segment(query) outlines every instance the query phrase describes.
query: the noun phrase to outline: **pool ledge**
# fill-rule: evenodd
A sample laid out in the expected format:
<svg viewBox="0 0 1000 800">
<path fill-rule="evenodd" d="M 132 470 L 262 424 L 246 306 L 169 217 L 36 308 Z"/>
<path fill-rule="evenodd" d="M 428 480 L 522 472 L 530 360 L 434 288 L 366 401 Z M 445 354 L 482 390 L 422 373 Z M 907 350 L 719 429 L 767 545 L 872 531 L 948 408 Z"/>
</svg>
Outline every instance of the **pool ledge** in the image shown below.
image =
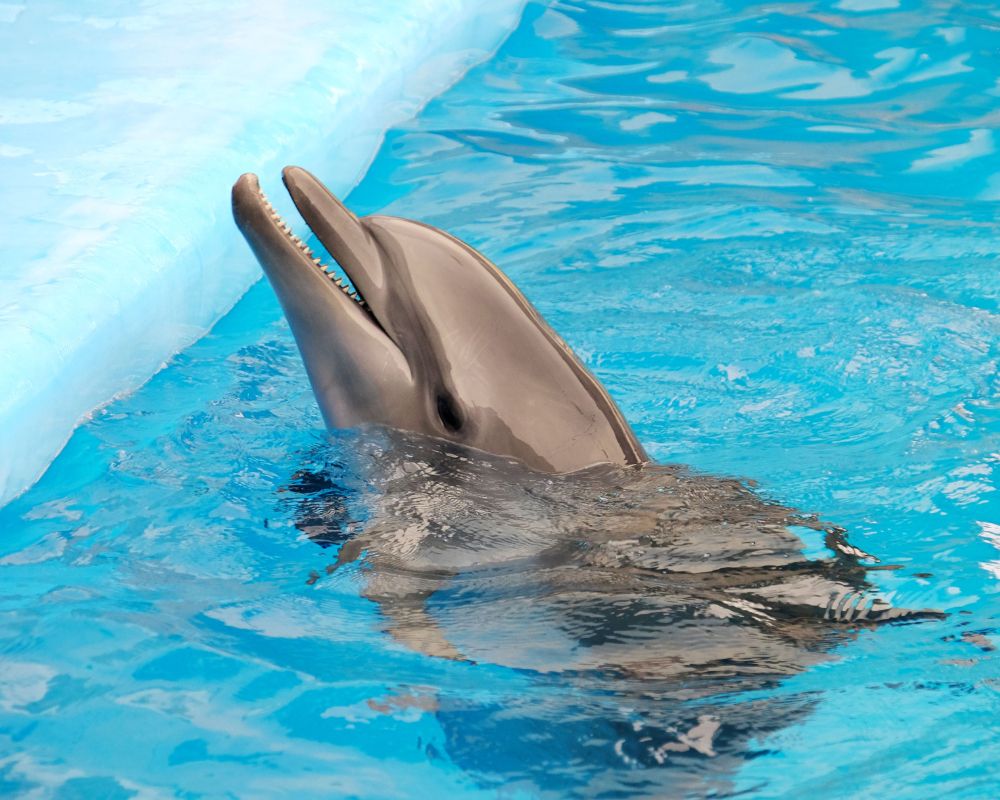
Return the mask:
<svg viewBox="0 0 1000 800">
<path fill-rule="evenodd" d="M 0 30 L 9 77 L 0 93 L 0 241 L 5 253 L 0 265 L 0 506 L 36 482 L 80 422 L 115 397 L 135 390 L 180 350 L 201 337 L 261 274 L 230 219 L 229 189 L 242 171 L 258 171 L 267 190 L 276 195 L 281 165 L 306 164 L 344 194 L 360 179 L 388 127 L 412 114 L 500 44 L 517 23 L 523 0 L 494 0 L 487 6 L 468 0 L 380 0 L 372 4 L 316 1 L 214 7 L 191 3 L 157 4 L 131 16 L 121 16 L 123 6 L 104 0 L 79 13 L 74 6 L 0 4 Z"/>
</svg>

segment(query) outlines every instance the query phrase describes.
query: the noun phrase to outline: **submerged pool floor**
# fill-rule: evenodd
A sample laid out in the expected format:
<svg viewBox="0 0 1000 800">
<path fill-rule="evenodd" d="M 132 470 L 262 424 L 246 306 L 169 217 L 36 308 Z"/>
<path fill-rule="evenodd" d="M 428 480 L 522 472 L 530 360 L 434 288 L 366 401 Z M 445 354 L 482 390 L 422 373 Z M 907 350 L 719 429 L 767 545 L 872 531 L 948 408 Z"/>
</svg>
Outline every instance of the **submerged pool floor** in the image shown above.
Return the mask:
<svg viewBox="0 0 1000 800">
<path fill-rule="evenodd" d="M 293 341 L 267 284 L 258 284 L 216 328 L 134 395 L 110 405 L 79 430 L 40 483 L 0 513 L 0 794 L 61 797 L 190 796 L 277 797 L 670 796 L 683 769 L 686 793 L 772 797 L 987 797 L 996 793 L 1000 556 L 1000 379 L 1000 224 L 1000 90 L 995 71 L 1000 19 L 992 4 L 845 0 L 823 5 L 672 4 L 596 1 L 529 4 L 521 24 L 500 51 L 387 139 L 349 206 L 425 220 L 469 241 L 502 267 L 609 388 L 653 457 L 758 482 L 758 493 L 847 528 L 852 542 L 897 567 L 870 578 L 898 605 L 947 609 L 948 620 L 861 631 L 826 660 L 783 681 L 732 695 L 732 704 L 757 703 L 782 724 L 749 734 L 741 763 L 713 770 L 711 748 L 646 764 L 610 748 L 602 760 L 585 757 L 603 721 L 627 722 L 636 711 L 608 685 L 583 686 L 566 675 L 421 657 L 382 633 L 378 611 L 347 572 L 317 582 L 332 554 L 301 533 L 301 476 L 321 472 L 351 449 L 351 436 L 327 441 Z"/>
</svg>

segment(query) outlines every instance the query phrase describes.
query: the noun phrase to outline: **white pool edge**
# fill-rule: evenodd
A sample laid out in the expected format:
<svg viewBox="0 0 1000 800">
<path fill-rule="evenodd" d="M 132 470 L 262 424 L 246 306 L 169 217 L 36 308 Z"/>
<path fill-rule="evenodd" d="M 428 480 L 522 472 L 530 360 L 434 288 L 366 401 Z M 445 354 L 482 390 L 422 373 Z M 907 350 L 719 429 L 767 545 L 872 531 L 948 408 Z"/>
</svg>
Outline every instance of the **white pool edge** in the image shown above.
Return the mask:
<svg viewBox="0 0 1000 800">
<path fill-rule="evenodd" d="M 354 92 L 338 94 L 335 115 L 327 108 L 275 108 L 274 145 L 240 157 L 239 153 L 226 152 L 225 159 L 241 165 L 224 181 L 201 182 L 199 174 L 188 174 L 162 187 L 160 202 L 135 212 L 115 236 L 63 266 L 67 278 L 62 286 L 46 286 L 44 296 L 13 299 L 25 305 L 24 325 L 0 329 L 0 383 L 6 396 L 0 397 L 0 507 L 22 494 L 37 482 L 80 426 L 105 405 L 140 388 L 174 356 L 206 334 L 260 277 L 260 270 L 231 220 L 228 188 L 242 170 L 257 172 L 270 196 L 279 198 L 280 170 L 287 162 L 307 166 L 343 196 L 362 178 L 388 129 L 418 112 L 420 108 L 459 79 L 470 67 L 487 59 L 517 25 L 524 0 L 497 0 L 486 11 L 470 0 L 431 0 L 423 4 L 420 19 L 410 20 L 391 47 L 397 58 L 390 63 L 355 61 Z M 30 324 L 34 314 L 60 315 L 61 336 L 42 335 Z M 128 279 L 97 285 L 97 291 L 86 291 L 88 274 L 121 274 Z M 309 76 L 322 86 L 322 63 Z M 342 64 L 336 66 L 339 83 L 344 84 Z"/>
</svg>

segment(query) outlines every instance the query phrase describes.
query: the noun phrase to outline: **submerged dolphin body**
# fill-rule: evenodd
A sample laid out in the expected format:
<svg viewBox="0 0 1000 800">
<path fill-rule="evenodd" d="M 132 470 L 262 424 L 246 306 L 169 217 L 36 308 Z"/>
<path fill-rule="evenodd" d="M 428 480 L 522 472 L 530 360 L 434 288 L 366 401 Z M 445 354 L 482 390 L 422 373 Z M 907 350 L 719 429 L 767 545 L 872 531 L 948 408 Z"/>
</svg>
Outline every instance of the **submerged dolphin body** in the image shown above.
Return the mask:
<svg viewBox="0 0 1000 800">
<path fill-rule="evenodd" d="M 453 661 L 500 665 L 526 678 L 531 687 L 498 697 L 493 690 L 450 692 L 402 685 L 378 706 L 432 709 L 446 734 L 450 759 L 489 783 L 501 763 L 530 782 L 528 794 L 543 790 L 560 796 L 622 796 L 637 766 L 655 767 L 628 796 L 703 796 L 708 788 L 727 796 L 726 780 L 759 740 L 803 717 L 814 701 L 811 693 L 769 692 L 781 681 L 826 660 L 872 623 L 940 616 L 936 612 L 899 609 L 879 599 L 862 563 L 867 555 L 845 543 L 840 530 L 761 498 L 733 479 L 692 474 L 681 468 L 652 464 L 637 469 L 606 464 L 563 475 L 534 472 L 513 461 L 425 437 L 370 426 L 336 435 L 333 448 L 318 448 L 311 463 L 290 482 L 284 503 L 297 528 L 320 544 L 338 548 L 325 576 L 313 575 L 309 582 L 358 583 L 362 595 L 377 604 L 387 634 L 410 650 Z M 826 539 L 828 558 L 809 558 L 799 532 Z"/>
<path fill-rule="evenodd" d="M 533 469 L 552 473 L 572 471 L 598 463 L 633 465 L 649 460 L 612 398 L 514 285 L 497 267 L 468 245 L 429 225 L 390 216 L 355 217 L 312 175 L 298 167 L 286 167 L 282 179 L 302 217 L 349 278 L 355 292 L 334 277 L 272 209 L 253 174 L 243 175 L 232 188 L 233 216 L 276 291 L 297 342 L 323 416 L 332 429 L 371 423 L 427 434 L 490 453 L 517 458 Z"/>
</svg>

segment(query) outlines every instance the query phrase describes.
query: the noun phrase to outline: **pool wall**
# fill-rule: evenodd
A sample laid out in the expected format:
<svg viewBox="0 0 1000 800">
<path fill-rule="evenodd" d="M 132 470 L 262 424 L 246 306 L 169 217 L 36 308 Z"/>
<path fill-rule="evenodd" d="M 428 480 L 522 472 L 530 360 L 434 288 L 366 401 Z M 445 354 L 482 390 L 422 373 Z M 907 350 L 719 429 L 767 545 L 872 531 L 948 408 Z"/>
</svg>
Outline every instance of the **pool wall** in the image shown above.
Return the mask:
<svg viewBox="0 0 1000 800">
<path fill-rule="evenodd" d="M 79 423 L 105 403 L 140 386 L 174 354 L 201 337 L 261 274 L 230 219 L 229 188 L 239 173 L 254 170 L 280 209 L 289 207 L 278 190 L 282 165 L 297 162 L 321 174 L 335 190 L 345 194 L 363 174 L 386 129 L 409 115 L 495 49 L 517 22 L 523 0 L 380 0 L 374 3 L 274 2 L 227 6 L 184 2 L 140 5 L 103 0 L 80 13 L 73 3 L 0 4 L 0 46 L 4 53 L 0 97 L 0 237 L 5 257 L 0 262 L 0 506 L 37 481 Z"/>
</svg>

